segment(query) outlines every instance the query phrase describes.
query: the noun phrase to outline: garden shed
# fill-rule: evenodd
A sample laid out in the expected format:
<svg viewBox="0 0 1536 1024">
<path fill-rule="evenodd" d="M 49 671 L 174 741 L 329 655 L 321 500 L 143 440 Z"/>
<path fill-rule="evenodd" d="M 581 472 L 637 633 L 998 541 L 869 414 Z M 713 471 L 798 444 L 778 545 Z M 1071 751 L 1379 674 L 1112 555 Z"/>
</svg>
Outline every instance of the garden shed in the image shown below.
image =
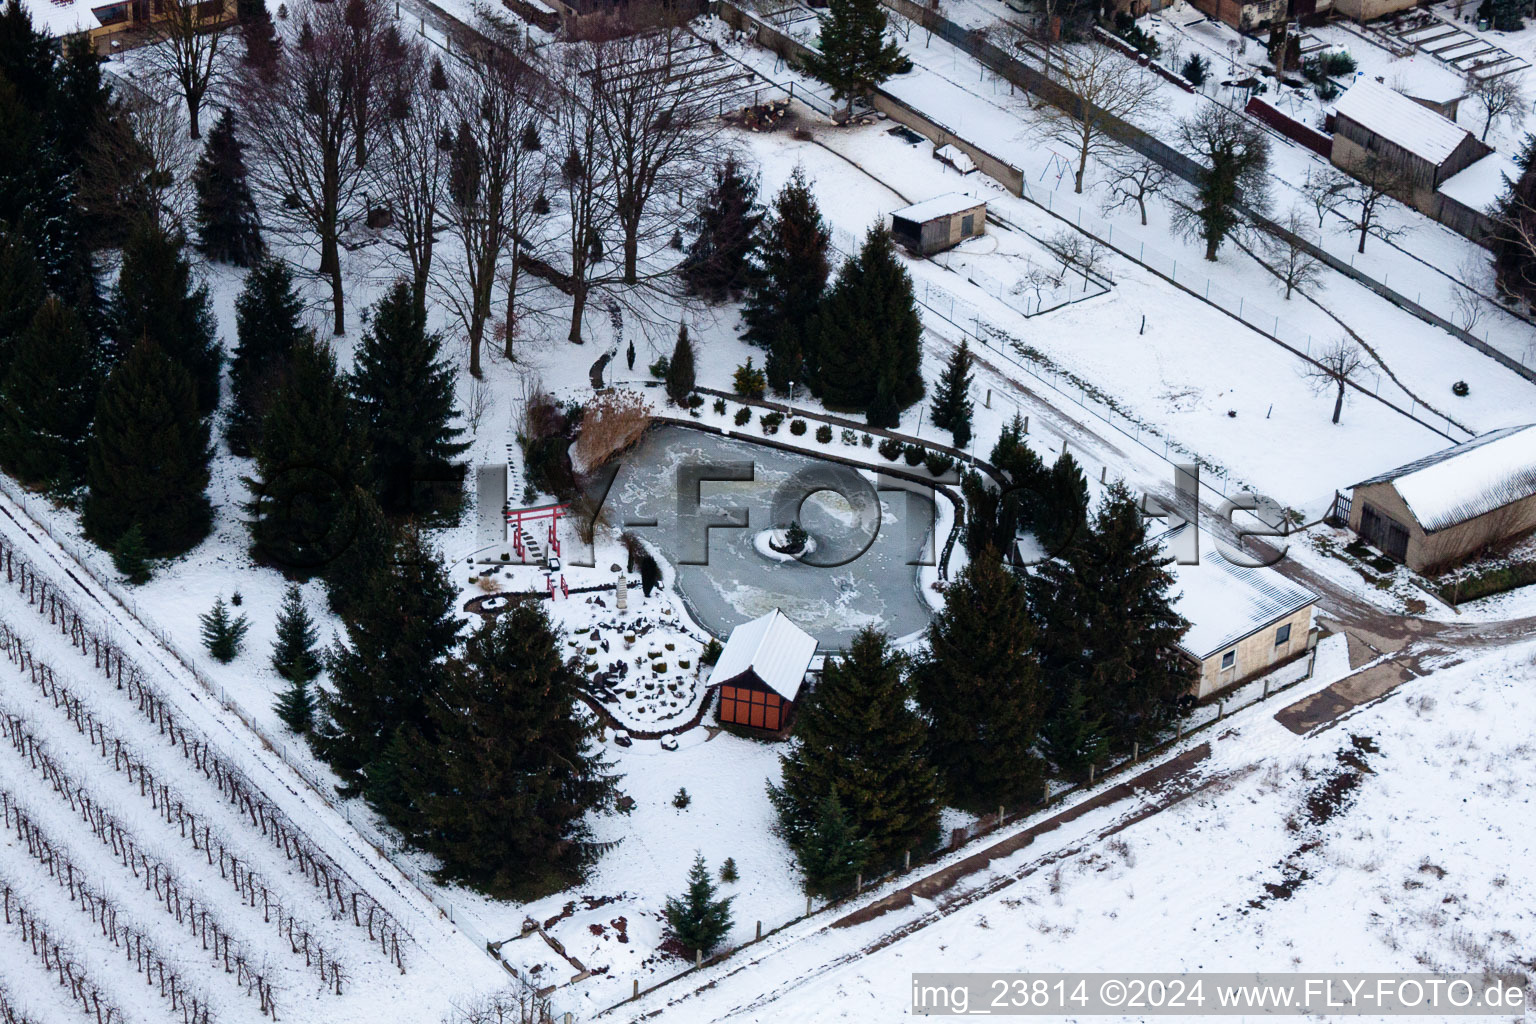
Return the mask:
<svg viewBox="0 0 1536 1024">
<path fill-rule="evenodd" d="M 982 235 L 985 231 L 986 205 L 983 200 L 957 193 L 947 193 L 892 213 L 892 233 L 896 242 L 914 254 L 925 256 L 953 247 L 966 238 Z"/>
<path fill-rule="evenodd" d="M 1380 83 L 1362 77 L 1338 99 L 1332 121 L 1334 132 L 1331 161 L 1345 172 L 1360 173 L 1372 156 L 1394 172 L 1406 193 L 1401 197 L 1427 215 L 1434 216 L 1438 202 L 1436 189 L 1492 150 L 1466 129 L 1427 106 Z"/>
<path fill-rule="evenodd" d="M 1349 513 L 1349 527 L 1385 554 L 1420 572 L 1450 565 L 1471 554 L 1536 529 L 1536 423 L 1498 429 L 1353 485 Z"/>
<path fill-rule="evenodd" d="M 792 724 L 795 703 L 817 648 L 817 641 L 777 609 L 733 629 L 709 677 L 708 685 L 719 689 L 718 717 L 721 723 L 742 726 L 765 733 L 786 735 Z"/>
</svg>

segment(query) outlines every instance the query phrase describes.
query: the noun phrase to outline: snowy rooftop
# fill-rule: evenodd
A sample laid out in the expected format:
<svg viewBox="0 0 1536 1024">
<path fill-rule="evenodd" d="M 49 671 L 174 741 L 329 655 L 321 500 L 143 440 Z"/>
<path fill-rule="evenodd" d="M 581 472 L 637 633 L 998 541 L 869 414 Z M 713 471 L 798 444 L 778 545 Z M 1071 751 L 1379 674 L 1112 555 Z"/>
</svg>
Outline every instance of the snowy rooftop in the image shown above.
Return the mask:
<svg viewBox="0 0 1536 1024">
<path fill-rule="evenodd" d="M 1443 163 L 1470 132 L 1441 115 L 1386 86 L 1361 77 L 1336 101 L 1335 112 L 1436 165 Z"/>
<path fill-rule="evenodd" d="M 105 5 L 110 0 L 21 0 L 22 6 L 27 10 L 36 29 L 54 37 L 61 37 L 102 27 L 101 23 L 92 12 L 93 7 Z"/>
<path fill-rule="evenodd" d="M 985 205 L 985 200 L 957 193 L 947 193 L 903 209 L 893 211 L 892 216 L 919 223 L 925 222 L 935 218 L 957 214 Z"/>
<path fill-rule="evenodd" d="M 1518 181 L 1521 171 L 1516 162 L 1504 154 L 1493 152 L 1483 157 L 1448 179 L 1438 188 L 1439 192 L 1473 210 L 1487 212 L 1502 196 L 1509 182 Z"/>
<path fill-rule="evenodd" d="M 1268 567 L 1238 567 L 1214 551 L 1202 554 L 1199 563 L 1191 565 L 1169 564 L 1179 592 L 1173 608 L 1192 624 L 1179 647 L 1200 661 L 1228 649 L 1237 641 L 1317 601 L 1317 595 Z M 1188 526 L 1180 526 L 1161 537 L 1165 543 Z"/>
<path fill-rule="evenodd" d="M 1391 483 L 1426 532 L 1443 529 L 1536 494 L 1536 423 L 1497 430 L 1425 457 L 1354 485 L 1355 489 L 1370 484 Z"/>
<path fill-rule="evenodd" d="M 750 670 L 770 689 L 788 701 L 794 701 L 817 647 L 817 641 L 775 608 L 772 612 L 738 626 L 732 632 L 709 678 L 709 686 L 732 679 Z"/>
</svg>

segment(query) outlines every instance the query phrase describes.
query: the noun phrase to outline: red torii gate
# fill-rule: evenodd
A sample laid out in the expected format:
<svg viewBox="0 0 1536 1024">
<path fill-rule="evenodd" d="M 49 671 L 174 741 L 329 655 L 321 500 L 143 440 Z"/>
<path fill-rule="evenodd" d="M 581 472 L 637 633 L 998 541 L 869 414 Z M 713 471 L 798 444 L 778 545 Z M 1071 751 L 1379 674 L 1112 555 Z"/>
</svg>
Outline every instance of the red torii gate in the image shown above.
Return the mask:
<svg viewBox="0 0 1536 1024">
<path fill-rule="evenodd" d="M 550 551 L 557 555 L 561 552 L 557 529 L 561 512 L 569 508 L 568 503 L 524 509 L 509 509 L 505 514 L 506 521 L 512 528 L 514 549 L 520 559 L 526 556 L 522 539 L 522 528 L 525 523 L 535 523 L 543 519 L 548 518 L 547 535 Z"/>
</svg>

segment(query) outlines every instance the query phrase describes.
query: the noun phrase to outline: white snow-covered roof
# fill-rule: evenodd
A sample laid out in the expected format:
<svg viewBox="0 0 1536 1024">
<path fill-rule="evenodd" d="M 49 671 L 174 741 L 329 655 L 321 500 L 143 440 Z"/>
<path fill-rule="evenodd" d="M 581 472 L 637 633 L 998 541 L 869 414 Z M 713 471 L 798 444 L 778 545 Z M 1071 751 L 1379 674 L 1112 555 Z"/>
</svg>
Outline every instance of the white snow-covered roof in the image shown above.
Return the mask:
<svg viewBox="0 0 1536 1024">
<path fill-rule="evenodd" d="M 1268 567 L 1243 567 L 1227 561 L 1217 550 L 1201 552 L 1199 563 L 1191 565 L 1169 564 L 1168 569 L 1175 577 L 1178 594 L 1174 601 L 1174 609 L 1192 624 L 1179 646 L 1187 653 L 1200 661 L 1227 650 L 1239 640 L 1316 602 L 1317 595 Z M 1189 526 L 1183 525 L 1163 535 L 1164 544 Z"/>
<path fill-rule="evenodd" d="M 732 679 L 750 669 L 764 685 L 786 700 L 794 701 L 817 648 L 816 639 L 791 621 L 776 607 L 772 612 L 738 626 L 732 632 L 709 678 L 709 686 Z"/>
<path fill-rule="evenodd" d="M 1470 133 L 1445 117 L 1386 86 L 1366 78 L 1359 78 L 1337 101 L 1334 112 L 1436 165 L 1445 161 Z"/>
<path fill-rule="evenodd" d="M 977 169 L 975 164 L 969 156 L 952 144 L 946 144 L 935 149 L 934 157 L 954 167 L 963 173 L 971 173 Z"/>
<path fill-rule="evenodd" d="M 1518 181 L 1521 173 L 1518 164 L 1506 155 L 1494 151 L 1476 161 L 1441 184 L 1437 191 L 1473 210 L 1486 212 L 1501 199 L 1509 182 Z"/>
<path fill-rule="evenodd" d="M 1463 522 L 1536 494 L 1536 423 L 1495 430 L 1356 484 L 1355 488 L 1372 484 L 1391 483 L 1425 532 L 1433 532 Z"/>
<path fill-rule="evenodd" d="M 93 7 L 107 5 L 111 0 L 21 0 L 22 6 L 27 10 L 36 29 L 54 37 L 63 37 L 101 27 L 101 23 L 92 11 Z"/>
<path fill-rule="evenodd" d="M 940 217 L 962 213 L 985 205 L 985 200 L 980 199 L 958 193 L 947 193 L 899 210 L 893 211 L 892 216 L 920 223 Z"/>
</svg>

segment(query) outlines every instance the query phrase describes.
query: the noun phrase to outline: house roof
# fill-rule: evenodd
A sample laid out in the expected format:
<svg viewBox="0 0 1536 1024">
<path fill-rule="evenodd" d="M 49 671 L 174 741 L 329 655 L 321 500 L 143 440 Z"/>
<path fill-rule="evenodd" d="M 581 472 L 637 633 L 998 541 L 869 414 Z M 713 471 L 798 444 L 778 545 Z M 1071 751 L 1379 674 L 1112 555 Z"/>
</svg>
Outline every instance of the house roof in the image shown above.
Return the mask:
<svg viewBox="0 0 1536 1024">
<path fill-rule="evenodd" d="M 919 223 L 968 211 L 985 205 L 985 200 L 957 193 L 947 193 L 893 212 L 892 216 Z"/>
<path fill-rule="evenodd" d="M 93 14 L 93 8 L 107 4 L 111 0 L 21 0 L 22 6 L 27 10 L 36 29 L 54 37 L 63 37 L 101 27 L 101 21 Z"/>
<path fill-rule="evenodd" d="M 1442 183 L 1437 191 L 1470 209 L 1485 213 L 1501 199 L 1509 184 L 1520 180 L 1521 170 L 1517 163 L 1504 154 L 1494 152 L 1486 155 Z"/>
<path fill-rule="evenodd" d="M 1536 423 L 1499 429 L 1427 456 L 1353 485 L 1352 489 L 1374 484 L 1391 483 L 1425 532 L 1433 532 L 1482 515 L 1510 503 L 1536 495 Z"/>
<path fill-rule="evenodd" d="M 1168 568 L 1175 578 L 1178 592 L 1173 608 L 1192 624 L 1180 644 L 1181 650 L 1201 661 L 1231 648 L 1235 642 L 1316 602 L 1317 595 L 1268 567 L 1244 567 L 1228 562 L 1218 551 L 1203 553 L 1197 565 L 1170 564 Z M 1189 528 L 1186 523 L 1159 538 L 1165 545 L 1181 531 Z"/>
<path fill-rule="evenodd" d="M 1334 112 L 1437 166 L 1443 163 L 1470 133 L 1440 114 L 1384 85 L 1365 78 L 1359 78 L 1337 101 Z"/>
<path fill-rule="evenodd" d="M 750 669 L 767 686 L 786 700 L 794 701 L 817 648 L 816 639 L 791 622 L 778 608 L 767 614 L 738 626 L 732 632 L 710 676 L 708 686 L 735 678 Z"/>
</svg>

